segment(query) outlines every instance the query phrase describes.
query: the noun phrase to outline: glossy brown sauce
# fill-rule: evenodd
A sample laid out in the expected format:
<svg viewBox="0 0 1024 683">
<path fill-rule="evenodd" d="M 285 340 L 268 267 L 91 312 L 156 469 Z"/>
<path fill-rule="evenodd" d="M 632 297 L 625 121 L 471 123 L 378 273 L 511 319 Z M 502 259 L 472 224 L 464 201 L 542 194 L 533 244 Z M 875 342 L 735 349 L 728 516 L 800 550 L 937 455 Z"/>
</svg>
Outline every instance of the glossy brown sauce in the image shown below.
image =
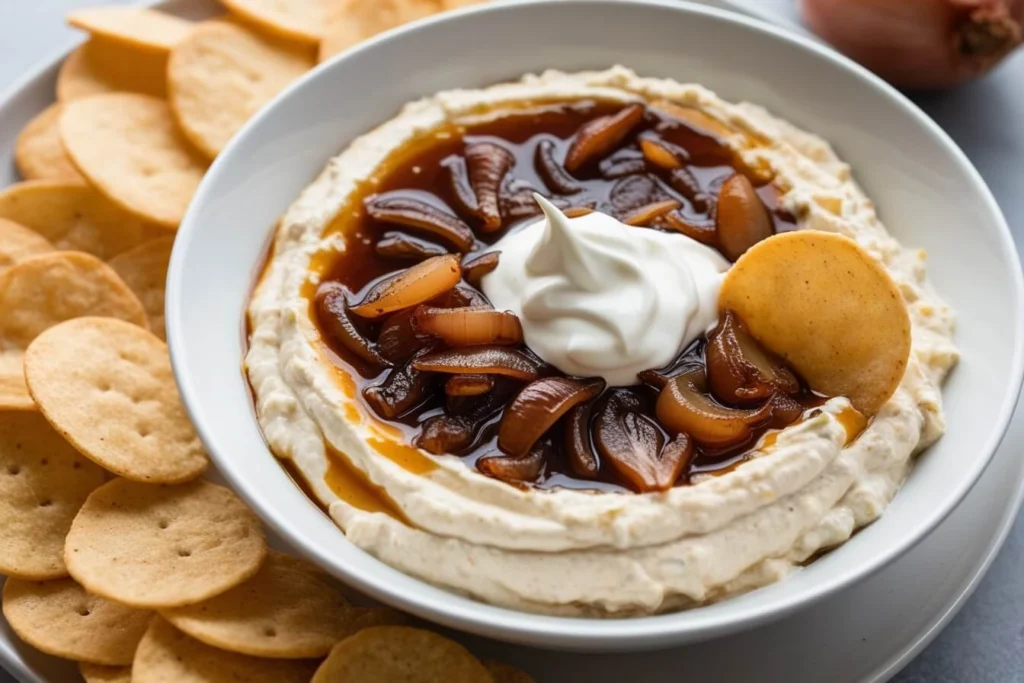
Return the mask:
<svg viewBox="0 0 1024 683">
<path fill-rule="evenodd" d="M 796 228 L 793 219 L 778 208 L 779 193 L 773 185 L 741 165 L 729 149 L 698 122 L 689 124 L 648 109 L 643 124 L 602 165 L 592 164 L 573 175 L 583 190 L 563 197 L 547 186 L 534 164 L 538 145 L 550 140 L 556 158 L 563 159 L 575 133 L 588 121 L 621 110 L 622 103 L 583 100 L 508 112 L 464 125 L 450 125 L 409 142 L 397 151 L 363 184 L 325 232 L 343 235 L 345 250 L 317 253 L 310 266 L 315 276 L 303 292 L 310 302 L 312 320 L 318 320 L 314 302 L 319 287 L 339 282 L 352 294 L 351 301 L 359 301 L 373 285 L 410 266 L 410 261 L 380 256 L 374 248 L 382 233 L 397 227 L 380 223 L 368 216 L 363 203 L 374 195 L 392 191 L 424 201 L 450 213 L 455 205 L 448 166 L 460 156 L 466 144 L 482 141 L 495 142 L 513 153 L 515 163 L 505 180 L 505 188 L 532 188 L 571 206 L 586 206 L 614 215 L 622 215 L 627 199 L 635 195 L 633 204 L 644 205 L 643 197 L 664 196 L 680 201 L 682 215 L 706 219 L 693 203 L 644 165 L 637 135 L 648 129 L 690 153 L 686 166 L 704 191 L 715 196 L 719 185 L 739 170 L 749 176 L 771 216 L 776 233 Z M 322 353 L 349 397 L 383 381 L 391 370 L 376 371 L 324 334 Z M 553 449 L 541 475 L 531 486 L 628 491 L 605 466 L 596 479 L 579 479 L 572 474 L 559 447 Z M 735 468 L 768 430 L 767 426 L 753 430 L 748 441 L 721 451 L 699 448 L 687 475 Z M 445 412 L 445 394 L 440 385 L 426 400 L 387 424 L 393 425 L 401 440 L 410 445 L 426 419 Z M 415 448 L 385 439 L 371 440 L 371 446 L 412 472 L 429 471 L 424 462 L 437 466 Z M 483 423 L 471 448 L 459 456 L 472 467 L 481 457 L 499 454 L 495 441 L 502 412 L 498 411 Z M 533 217 L 504 221 L 502 229 L 491 233 L 474 230 L 474 252 L 537 219 Z M 633 392 L 644 406 L 644 414 L 653 416 L 658 390 L 653 386 L 642 385 L 605 390 Z M 676 367 L 703 365 L 703 340 L 687 348 L 672 365 Z M 368 493 L 348 486 L 346 477 L 334 474 L 333 483 L 368 504 Z M 616 163 L 641 170 L 613 177 L 603 168 Z M 375 339 L 380 321 L 360 321 L 361 332 Z M 561 425 L 556 424 L 546 436 L 555 444 L 562 444 Z M 805 391 L 798 399 L 808 407 L 819 404 L 821 399 Z M 629 193 L 623 189 L 625 182 L 635 186 Z M 443 244 L 427 236 L 422 241 Z"/>
</svg>

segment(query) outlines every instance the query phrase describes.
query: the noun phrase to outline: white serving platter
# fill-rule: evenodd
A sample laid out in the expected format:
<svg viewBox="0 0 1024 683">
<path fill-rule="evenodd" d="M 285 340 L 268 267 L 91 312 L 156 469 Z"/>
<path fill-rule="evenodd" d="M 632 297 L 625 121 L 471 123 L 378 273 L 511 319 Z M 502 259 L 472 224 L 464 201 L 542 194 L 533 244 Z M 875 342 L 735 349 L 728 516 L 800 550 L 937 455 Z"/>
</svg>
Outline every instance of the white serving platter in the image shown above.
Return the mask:
<svg viewBox="0 0 1024 683">
<path fill-rule="evenodd" d="M 645 682 L 678 681 L 693 674 L 708 682 L 754 681 L 796 683 L 886 681 L 936 637 L 972 593 L 1002 545 L 1018 513 L 1024 494 L 1024 417 L 1019 409 L 999 450 L 972 492 L 935 531 L 899 560 L 846 591 L 787 618 L 745 633 L 673 650 L 635 655 L 574 655 L 513 646 L 469 636 L 456 635 L 479 654 L 512 662 L 530 672 L 538 681 L 604 683 L 632 680 Z M 27 121 L 53 101 L 53 89 L 61 54 L 25 77 L 0 100 L 0 187 L 18 181 L 11 156 L 14 138 Z M 19 641 L 0 618 L 0 663 L 21 683 L 79 681 L 74 666 L 39 653 Z M 211 0 L 173 0 L 158 4 L 159 8 L 193 20 L 210 16 L 219 10 Z M 704 0 L 707 4 L 729 7 L 737 4 L 731 0 Z"/>
</svg>

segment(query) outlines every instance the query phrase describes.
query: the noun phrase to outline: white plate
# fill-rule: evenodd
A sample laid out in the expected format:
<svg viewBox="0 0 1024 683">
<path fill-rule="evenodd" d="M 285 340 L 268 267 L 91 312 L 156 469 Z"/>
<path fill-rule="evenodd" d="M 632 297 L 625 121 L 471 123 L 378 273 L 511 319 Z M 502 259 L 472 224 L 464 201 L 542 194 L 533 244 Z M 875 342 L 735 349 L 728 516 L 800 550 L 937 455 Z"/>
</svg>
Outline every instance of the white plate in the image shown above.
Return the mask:
<svg viewBox="0 0 1024 683">
<path fill-rule="evenodd" d="M 679 681 L 681 672 L 698 671 L 702 680 L 837 681 L 886 680 L 923 648 L 954 615 L 981 578 L 1005 538 L 1024 495 L 1024 465 L 1019 446 L 1024 445 L 1024 422 L 1015 419 L 1001 448 L 973 491 L 945 522 L 904 557 L 857 586 L 782 621 L 751 632 L 675 650 L 631 656 L 568 655 L 515 647 L 467 637 L 476 651 L 518 663 L 542 681 L 620 681 L 629 678 L 645 681 Z M 37 112 L 51 102 L 56 66 L 51 65 L 25 79 L 0 102 L 0 186 L 15 181 L 10 153 L 15 133 Z M 23 646 L 2 623 L 0 627 L 0 660 L 20 681 L 75 681 L 74 668 Z M 215 8 L 205 0 L 179 0 L 163 5 L 173 12 L 194 18 L 207 15 Z"/>
</svg>

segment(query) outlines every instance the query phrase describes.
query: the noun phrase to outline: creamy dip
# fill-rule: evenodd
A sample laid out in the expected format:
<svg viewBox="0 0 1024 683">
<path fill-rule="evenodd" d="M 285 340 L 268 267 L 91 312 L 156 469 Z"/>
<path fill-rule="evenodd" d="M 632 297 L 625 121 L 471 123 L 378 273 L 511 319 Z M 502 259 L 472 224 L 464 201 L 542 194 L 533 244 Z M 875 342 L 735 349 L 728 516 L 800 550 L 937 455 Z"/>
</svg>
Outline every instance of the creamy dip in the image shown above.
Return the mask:
<svg viewBox="0 0 1024 683">
<path fill-rule="evenodd" d="M 924 252 L 905 249 L 885 230 L 870 202 L 826 142 L 779 119 L 754 104 L 729 104 L 701 86 L 640 77 L 623 67 L 603 71 L 568 74 L 553 71 L 485 89 L 447 91 L 407 105 L 398 116 L 358 139 L 332 161 L 282 218 L 267 269 L 248 308 L 252 333 L 246 363 L 261 426 L 275 454 L 291 464 L 352 543 L 402 571 L 432 583 L 495 604 L 550 614 L 609 616 L 648 614 L 698 605 L 779 580 L 817 552 L 843 543 L 856 529 L 879 517 L 907 475 L 914 455 L 940 436 L 944 427 L 939 383 L 956 360 L 952 312 L 936 297 L 927 281 Z M 434 457 L 405 445 L 401 434 L 377 421 L 357 399 L 354 383 L 327 360 L 306 296 L 316 255 L 344 248 L 344 241 L 324 230 L 392 151 L 412 139 L 488 109 L 525 102 L 584 98 L 626 102 L 663 99 L 697 109 L 736 132 L 727 142 L 748 166 L 772 170 L 783 208 L 797 218 L 799 228 L 838 232 L 853 239 L 885 267 L 902 292 L 912 323 L 913 347 L 905 377 L 896 393 L 854 441 L 843 423 L 848 400 L 837 397 L 797 424 L 765 438 L 750 460 L 719 476 L 695 477 L 693 485 L 642 495 L 517 488 L 484 476 L 453 456 Z M 694 312 L 685 327 L 702 330 L 706 319 Z M 615 333 L 588 342 L 615 344 Z M 496 299 L 500 287 L 485 285 Z M 582 360 L 601 363 L 597 353 Z"/>
</svg>

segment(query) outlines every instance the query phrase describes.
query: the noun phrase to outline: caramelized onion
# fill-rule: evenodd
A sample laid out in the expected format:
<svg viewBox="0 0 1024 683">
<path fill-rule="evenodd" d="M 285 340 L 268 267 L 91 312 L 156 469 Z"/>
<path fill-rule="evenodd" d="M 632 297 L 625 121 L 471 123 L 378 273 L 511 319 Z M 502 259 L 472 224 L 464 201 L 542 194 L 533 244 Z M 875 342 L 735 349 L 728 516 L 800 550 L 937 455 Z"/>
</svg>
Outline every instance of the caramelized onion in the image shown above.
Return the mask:
<svg viewBox="0 0 1024 683">
<path fill-rule="evenodd" d="M 570 409 L 566 416 L 564 438 L 564 447 L 569 466 L 575 475 L 584 479 L 595 479 L 600 471 L 600 464 L 594 451 L 590 433 L 590 419 L 592 402 L 577 405 Z"/>
<path fill-rule="evenodd" d="M 416 368 L 428 372 L 436 372 L 452 374 L 490 374 L 501 375 L 527 381 L 531 381 L 537 378 L 541 369 L 541 365 L 525 354 L 519 351 L 499 346 L 474 346 L 429 353 L 412 361 Z"/>
<path fill-rule="evenodd" d="M 563 214 L 568 218 L 575 218 L 587 215 L 594 212 L 594 209 L 588 206 L 573 206 L 563 210 Z"/>
<path fill-rule="evenodd" d="M 528 482 L 535 481 L 540 477 L 552 449 L 550 442 L 542 442 L 537 445 L 524 456 L 520 457 L 505 455 L 492 455 L 481 458 L 477 462 L 477 468 L 486 475 L 507 482 Z"/>
<path fill-rule="evenodd" d="M 465 374 L 461 375 L 452 375 L 445 384 L 445 391 L 448 396 L 479 396 L 491 391 L 494 386 L 494 378 L 488 375 Z"/>
<path fill-rule="evenodd" d="M 672 198 L 663 189 L 654 177 L 644 173 L 623 178 L 616 182 L 609 192 L 608 200 L 613 206 L 617 216 L 625 216 L 638 209 L 667 200 Z"/>
<path fill-rule="evenodd" d="M 602 161 L 601 161 L 598 168 L 599 172 L 604 179 L 610 180 L 643 173 L 646 171 L 646 163 L 642 157 L 629 156 L 625 155 L 614 155 Z"/>
<path fill-rule="evenodd" d="M 771 415 L 769 403 L 756 410 L 743 410 L 728 408 L 715 403 L 710 397 L 700 391 L 695 380 L 696 373 L 690 372 L 670 380 L 659 395 L 656 405 L 656 414 L 659 421 L 671 433 L 684 432 L 691 435 L 698 444 L 714 448 L 725 448 L 740 444 L 752 437 L 751 427 L 767 421 Z"/>
<path fill-rule="evenodd" d="M 335 282 L 319 291 L 316 298 L 316 309 L 321 327 L 331 338 L 339 343 L 347 350 L 376 369 L 389 364 L 374 348 L 372 342 L 357 329 L 349 315 L 346 290 Z"/>
<path fill-rule="evenodd" d="M 748 405 L 765 401 L 776 393 L 795 395 L 800 389 L 799 382 L 793 373 L 784 365 L 783 361 L 767 352 L 749 333 L 743 323 L 733 311 L 727 309 L 714 330 L 709 334 L 705 353 L 708 383 L 715 398 L 728 405 Z"/>
<path fill-rule="evenodd" d="M 490 303 L 483 294 L 474 287 L 464 282 L 459 282 L 454 288 L 440 297 L 430 302 L 433 305 L 446 308 L 465 307 L 490 307 Z"/>
<path fill-rule="evenodd" d="M 465 149 L 466 165 L 470 183 L 477 201 L 477 214 L 482 220 L 481 229 L 486 232 L 494 231 L 501 227 L 501 217 L 499 209 L 499 193 L 503 179 L 512 167 L 515 159 L 511 152 L 499 145 L 491 142 L 474 142 L 467 145 Z"/>
<path fill-rule="evenodd" d="M 448 345 L 457 347 L 494 344 L 505 345 L 517 344 L 522 341 L 523 335 L 519 319 L 512 313 L 505 311 L 497 311 L 489 307 L 475 307 L 443 308 L 424 306 L 419 306 L 413 316 L 413 326 L 419 333 L 438 337 Z"/>
<path fill-rule="evenodd" d="M 483 276 L 493 271 L 498 265 L 500 252 L 496 251 L 489 251 L 465 259 L 462 264 L 463 277 L 468 283 L 474 287 L 479 287 Z"/>
<path fill-rule="evenodd" d="M 565 195 L 569 195 L 577 193 L 583 189 L 561 165 L 555 158 L 555 143 L 548 139 L 543 139 L 537 146 L 535 156 L 535 166 L 538 173 L 545 184 L 551 191 Z"/>
<path fill-rule="evenodd" d="M 389 231 L 382 236 L 375 246 L 375 250 L 378 255 L 387 258 L 414 260 L 420 260 L 448 253 L 447 249 L 442 246 L 395 231 Z"/>
<path fill-rule="evenodd" d="M 469 180 L 465 159 L 461 156 L 453 155 L 443 161 L 442 165 L 448 169 L 450 182 L 451 196 L 454 201 L 455 207 L 462 215 L 478 216 L 479 209 L 477 199 Z"/>
<path fill-rule="evenodd" d="M 683 434 L 676 445 L 670 448 L 665 447 L 665 438 L 662 432 L 652 420 L 641 413 L 641 403 L 633 393 L 625 390 L 618 390 L 611 393 L 595 417 L 593 427 L 593 440 L 602 462 L 609 464 L 628 486 L 639 492 L 666 490 L 671 487 L 692 457 L 693 448 Z"/>
<path fill-rule="evenodd" d="M 536 380 L 522 389 L 505 410 L 499 427 L 498 446 L 505 453 L 512 456 L 524 456 L 542 435 L 572 407 L 592 399 L 604 389 L 605 383 L 600 379 L 579 380 L 567 377 L 556 376 Z"/>
<path fill-rule="evenodd" d="M 615 114 L 597 118 L 583 125 L 577 132 L 566 154 L 565 167 L 569 172 L 575 172 L 589 162 L 599 159 L 616 148 L 643 119 L 645 109 L 644 105 L 637 103 L 626 106 Z"/>
<path fill-rule="evenodd" d="M 644 226 L 649 224 L 657 218 L 680 207 L 680 202 L 674 199 L 667 199 L 640 207 L 632 211 L 622 218 L 622 222 L 628 225 L 635 226 Z"/>
<path fill-rule="evenodd" d="M 646 136 L 639 139 L 640 148 L 646 161 L 656 167 L 670 171 L 683 167 L 689 156 L 685 149 L 656 137 Z"/>
<path fill-rule="evenodd" d="M 472 230 L 460 219 L 454 215 L 441 210 L 421 200 L 399 194 L 385 194 L 370 198 L 366 203 L 367 213 L 376 220 L 384 222 L 397 224 L 425 231 L 434 235 L 453 245 L 460 252 L 467 252 L 472 248 L 474 238 Z"/>
<path fill-rule="evenodd" d="M 798 420 L 802 415 L 805 409 L 804 406 L 792 398 L 781 394 L 774 394 L 769 401 L 771 413 L 769 427 L 780 429 L 790 425 Z"/>
<path fill-rule="evenodd" d="M 364 401 L 383 419 L 393 419 L 413 408 L 425 399 L 429 392 L 434 381 L 430 375 L 415 368 L 414 363 L 410 362 L 392 370 L 380 384 L 369 386 L 363 390 Z"/>
<path fill-rule="evenodd" d="M 714 245 L 717 240 L 717 231 L 715 219 L 692 219 L 683 215 L 678 211 L 672 211 L 662 216 L 662 224 L 666 227 L 677 231 L 703 244 Z"/>
<path fill-rule="evenodd" d="M 417 336 L 411 320 L 415 309 L 406 309 L 393 314 L 386 319 L 381 328 L 377 343 L 377 352 L 385 359 L 393 364 L 403 363 L 413 356 L 416 352 L 428 345 L 429 341 Z"/>
<path fill-rule="evenodd" d="M 699 212 L 708 212 L 710 205 L 710 197 L 701 188 L 699 182 L 690 170 L 684 167 L 680 167 L 671 171 L 669 175 L 669 185 L 692 203 L 695 210 Z"/>
<path fill-rule="evenodd" d="M 452 289 L 461 278 L 461 271 L 458 257 L 454 255 L 445 255 L 430 258 L 372 287 L 360 303 L 350 308 L 353 313 L 366 318 L 376 318 L 400 309 L 411 307 L 435 298 Z"/>
<path fill-rule="evenodd" d="M 476 436 L 476 426 L 470 419 L 460 416 L 436 415 L 424 421 L 420 427 L 421 431 L 414 439 L 415 446 L 436 455 L 450 454 L 458 455 L 471 447 Z"/>
<path fill-rule="evenodd" d="M 735 261 L 751 246 L 773 235 L 773 224 L 767 209 L 749 179 L 738 172 L 724 182 L 719 192 L 717 210 L 717 232 L 719 248 L 729 261 Z"/>
</svg>

